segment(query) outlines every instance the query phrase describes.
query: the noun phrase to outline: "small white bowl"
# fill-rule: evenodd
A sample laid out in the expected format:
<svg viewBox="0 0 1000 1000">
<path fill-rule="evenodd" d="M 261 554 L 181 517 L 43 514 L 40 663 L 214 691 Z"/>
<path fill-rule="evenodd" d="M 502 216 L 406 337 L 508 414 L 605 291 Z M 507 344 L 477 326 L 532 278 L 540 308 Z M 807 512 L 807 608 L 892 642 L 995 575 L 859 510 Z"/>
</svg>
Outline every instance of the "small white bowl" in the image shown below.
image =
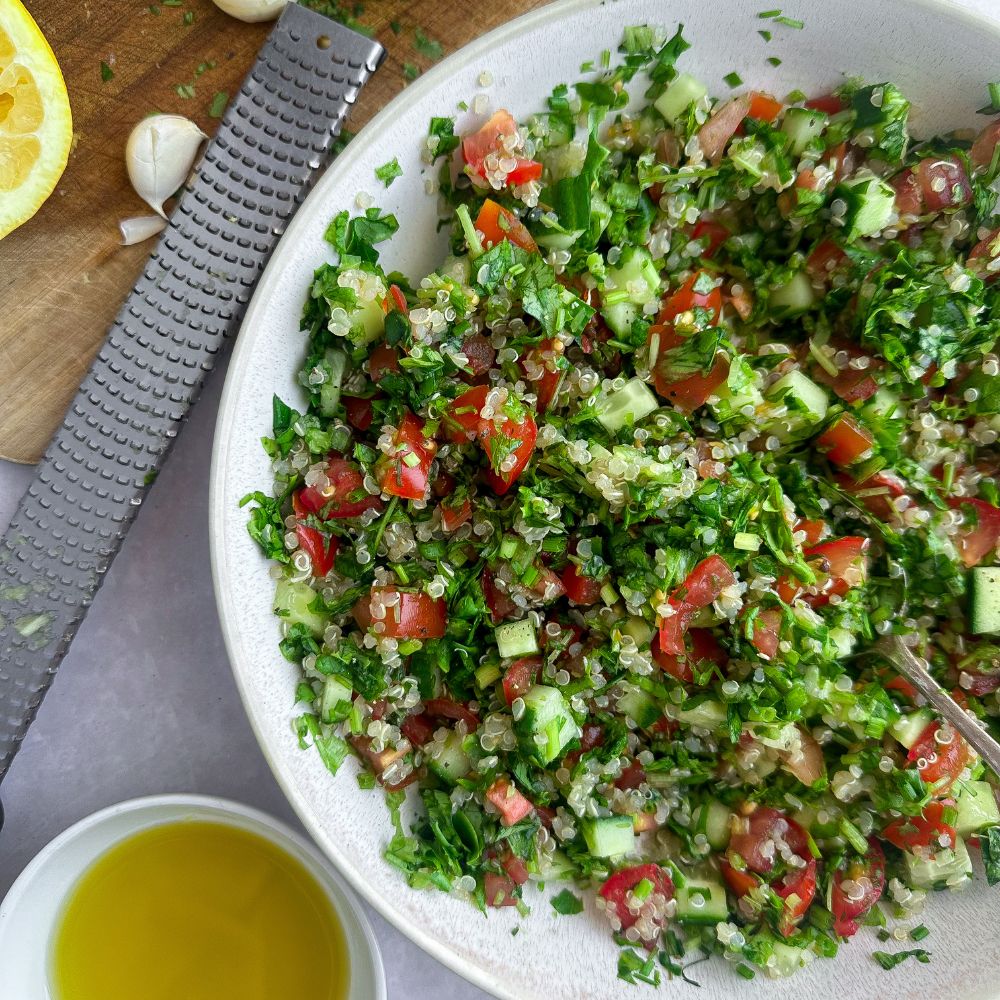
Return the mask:
<svg viewBox="0 0 1000 1000">
<path fill-rule="evenodd" d="M 339 918 L 347 944 L 351 971 L 347 1000 L 386 1000 L 386 985 L 378 946 L 368 919 L 338 873 L 318 850 L 282 823 L 255 809 L 224 799 L 193 795 L 163 795 L 137 799 L 111 806 L 79 821 L 44 847 L 19 876 L 0 906 L 0 969 L 4 970 L 2 996 L 11 1000 L 50 1000 L 48 957 L 51 936 L 68 892 L 87 868 L 115 844 L 137 832 L 167 823 L 200 820 L 229 825 L 262 836 L 300 862 L 326 893 Z"/>
</svg>

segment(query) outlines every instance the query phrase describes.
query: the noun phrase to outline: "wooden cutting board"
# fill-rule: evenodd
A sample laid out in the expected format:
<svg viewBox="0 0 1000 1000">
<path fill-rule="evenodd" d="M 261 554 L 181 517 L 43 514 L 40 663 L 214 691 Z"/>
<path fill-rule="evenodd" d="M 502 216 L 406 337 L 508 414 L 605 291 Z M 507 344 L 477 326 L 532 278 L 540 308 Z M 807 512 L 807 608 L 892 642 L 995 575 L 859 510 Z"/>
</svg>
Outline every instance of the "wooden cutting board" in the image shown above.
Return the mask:
<svg viewBox="0 0 1000 1000">
<path fill-rule="evenodd" d="M 150 211 L 131 189 L 124 166 L 124 145 L 132 126 L 154 110 L 187 115 L 210 135 L 218 121 L 209 114 L 217 94 L 235 94 L 270 26 L 244 24 L 222 13 L 208 0 L 82 0 L 82 4 L 48 0 L 26 0 L 26 5 L 54 49 L 66 79 L 74 120 L 75 140 L 68 166 L 55 192 L 32 220 L 0 241 L 0 457 L 26 463 L 38 461 L 153 243 L 121 248 L 118 220 Z M 368 27 L 388 50 L 388 58 L 365 89 L 347 124 L 354 132 L 406 85 L 407 77 L 433 64 L 438 42 L 447 54 L 516 15 L 541 5 L 539 0 L 496 0 L 492 3 L 443 4 L 430 0 L 372 0 L 354 5 L 350 0 L 340 9 Z"/>
</svg>

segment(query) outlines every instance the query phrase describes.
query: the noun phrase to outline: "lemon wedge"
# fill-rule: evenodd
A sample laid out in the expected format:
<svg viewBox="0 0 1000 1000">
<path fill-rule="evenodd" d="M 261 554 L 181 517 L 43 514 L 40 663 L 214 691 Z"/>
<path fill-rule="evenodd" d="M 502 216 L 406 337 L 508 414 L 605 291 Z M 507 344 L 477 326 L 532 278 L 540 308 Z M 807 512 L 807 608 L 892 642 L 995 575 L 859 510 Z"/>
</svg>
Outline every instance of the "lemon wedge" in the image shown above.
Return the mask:
<svg viewBox="0 0 1000 1000">
<path fill-rule="evenodd" d="M 51 193 L 65 168 L 72 140 L 72 119 L 64 80 L 54 54 L 35 22 L 19 0 L 0 0 L 0 238 L 32 217 Z"/>
</svg>

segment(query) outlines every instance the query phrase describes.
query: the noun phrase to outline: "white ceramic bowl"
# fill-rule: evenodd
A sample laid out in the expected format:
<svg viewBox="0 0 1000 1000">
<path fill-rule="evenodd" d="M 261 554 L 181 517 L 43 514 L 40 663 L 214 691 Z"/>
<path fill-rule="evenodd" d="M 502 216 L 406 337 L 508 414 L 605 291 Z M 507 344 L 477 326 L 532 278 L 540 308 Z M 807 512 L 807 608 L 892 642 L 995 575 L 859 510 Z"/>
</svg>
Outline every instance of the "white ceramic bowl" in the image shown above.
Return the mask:
<svg viewBox="0 0 1000 1000">
<path fill-rule="evenodd" d="M 366 916 L 329 861 L 294 831 L 266 814 L 237 803 L 213 797 L 177 794 L 141 798 L 111 806 L 79 821 L 48 844 L 25 868 L 0 905 L 0 996 L 5 1000 L 49 1000 L 48 950 L 57 919 L 67 895 L 83 872 L 113 845 L 139 831 L 168 823 L 198 820 L 224 824 L 259 835 L 279 847 L 301 863 L 327 895 L 340 919 L 348 949 L 351 971 L 348 1000 L 387 1000 L 384 976 L 378 945 Z"/>
<path fill-rule="evenodd" d="M 529 891 L 530 918 L 522 921 L 512 909 L 482 917 L 462 900 L 433 891 L 413 892 L 380 855 L 392 831 L 381 796 L 357 789 L 353 762 L 331 778 L 315 753 L 299 751 L 288 727 L 297 672 L 277 652 L 278 626 L 270 611 L 273 588 L 265 562 L 246 532 L 246 511 L 237 507 L 241 496 L 270 484 L 269 462 L 258 441 L 270 432 L 271 394 L 304 406 L 295 375 L 305 346 L 297 323 L 311 273 L 330 256 L 322 234 L 335 212 L 356 209 L 355 196 L 363 190 L 400 217 L 401 230 L 383 252 L 385 264 L 419 278 L 439 262 L 446 240 L 435 232 L 436 198 L 425 196 L 420 155 L 430 116 L 458 114 L 458 131 L 468 131 L 485 117 L 457 111 L 458 101 L 482 93 L 520 118 L 538 110 L 554 85 L 580 79 L 579 65 L 617 48 L 626 23 L 682 23 L 693 48 L 683 56 L 681 67 L 705 80 L 716 95 L 730 92 L 722 77 L 734 70 L 752 87 L 782 95 L 796 87 L 823 94 L 851 75 L 899 84 L 913 103 L 912 125 L 918 135 L 957 127 L 982 128 L 974 110 L 984 104 L 986 83 L 997 76 L 1000 24 L 974 15 L 947 0 L 794 0 L 783 12 L 806 21 L 803 31 L 773 24 L 770 44 L 759 37 L 761 0 L 565 0 L 519 19 L 480 39 L 425 74 L 365 127 L 326 174 L 292 222 L 255 294 L 231 362 L 217 429 L 211 484 L 211 539 L 217 599 L 234 673 L 253 726 L 278 780 L 305 824 L 356 889 L 403 932 L 459 973 L 500 997 L 557 1000 L 635 995 L 616 978 L 616 953 L 606 926 L 592 906 L 576 918 L 557 917 L 542 897 Z M 870 930 L 842 949 L 836 961 L 820 961 L 788 981 L 744 983 L 720 960 L 697 967 L 701 1000 L 722 1000 L 741 990 L 769 1000 L 807 995 L 868 1000 L 920 1000 L 948 995 L 970 1000 L 1000 997 L 1000 936 L 996 932 L 996 891 L 981 881 L 964 893 L 933 896 L 928 907 L 930 965 L 908 962 L 887 975 L 870 957 L 878 944 Z M 396 155 L 405 173 L 386 191 L 373 170 Z M 491 88 L 477 83 L 484 69 L 494 78 Z M 769 55 L 783 59 L 779 68 L 766 63 Z"/>
</svg>

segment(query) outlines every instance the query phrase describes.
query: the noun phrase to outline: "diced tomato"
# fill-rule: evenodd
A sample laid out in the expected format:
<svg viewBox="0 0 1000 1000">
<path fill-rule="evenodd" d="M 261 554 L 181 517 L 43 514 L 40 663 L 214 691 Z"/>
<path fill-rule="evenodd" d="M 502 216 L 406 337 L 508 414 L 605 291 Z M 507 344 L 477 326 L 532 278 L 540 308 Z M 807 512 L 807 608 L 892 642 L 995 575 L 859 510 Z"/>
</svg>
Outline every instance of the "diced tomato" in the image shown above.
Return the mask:
<svg viewBox="0 0 1000 1000">
<path fill-rule="evenodd" d="M 356 429 L 363 432 L 369 429 L 374 419 L 372 399 L 343 395 L 342 400 L 346 413 L 347 422 Z"/>
<path fill-rule="evenodd" d="M 910 749 L 907 758 L 908 762 L 916 765 L 921 778 L 925 783 L 935 786 L 935 793 L 941 795 L 949 790 L 971 760 L 971 755 L 967 742 L 955 731 L 934 721 L 927 726 Z"/>
<path fill-rule="evenodd" d="M 455 443 L 463 443 L 476 440 L 484 423 L 480 414 L 485 404 L 489 389 L 486 385 L 474 387 L 462 393 L 452 401 L 445 415 L 445 428 L 448 439 Z"/>
<path fill-rule="evenodd" d="M 834 173 L 833 181 L 838 184 L 843 178 L 854 172 L 861 158 L 856 147 L 845 141 L 832 147 L 827 151 L 825 159 L 826 164 Z"/>
<path fill-rule="evenodd" d="M 507 874 L 516 885 L 523 885 L 529 880 L 529 871 L 524 860 L 509 851 L 501 858 L 501 864 Z"/>
<path fill-rule="evenodd" d="M 490 611 L 491 617 L 494 624 L 501 622 L 516 612 L 517 606 L 513 601 L 507 591 L 499 589 L 495 584 L 492 573 L 488 569 L 483 572 L 481 583 L 486 604 Z"/>
<path fill-rule="evenodd" d="M 728 378 L 730 369 L 730 360 L 720 353 L 707 374 L 697 373 L 681 379 L 668 380 L 662 377 L 659 366 L 654 374 L 654 383 L 659 394 L 685 413 L 690 413 L 702 406 Z"/>
<path fill-rule="evenodd" d="M 401 369 L 399 362 L 399 354 L 396 348 L 381 344 L 373 349 L 368 359 L 368 373 L 373 383 L 378 384 L 388 373 L 399 373 Z"/>
<path fill-rule="evenodd" d="M 617 871 L 608 878 L 599 891 L 607 905 L 607 909 L 613 912 L 617 918 L 621 931 L 626 931 L 636 923 L 640 915 L 629 906 L 634 891 L 638 885 L 644 881 L 651 883 L 652 887 L 651 893 L 658 893 L 666 902 L 674 897 L 674 886 L 672 880 L 666 870 L 655 864 L 643 864 Z M 656 941 L 645 941 L 646 947 L 652 947 Z"/>
<path fill-rule="evenodd" d="M 428 699 L 425 703 L 425 710 L 427 714 L 435 718 L 444 718 L 464 722 L 470 731 L 476 730 L 480 723 L 479 716 L 473 712 L 465 705 L 450 698 L 444 697 Z"/>
<path fill-rule="evenodd" d="M 991 166 L 997 145 L 1000 140 L 1000 119 L 996 119 L 982 129 L 972 146 L 970 152 L 970 160 L 974 167 L 984 170 Z"/>
<path fill-rule="evenodd" d="M 965 167 L 956 156 L 931 156 L 920 160 L 914 169 L 920 183 L 923 197 L 926 212 L 937 212 L 950 208 L 960 207 L 970 202 L 972 197 L 972 189 Z"/>
<path fill-rule="evenodd" d="M 457 487 L 457 482 L 454 476 L 442 469 L 438 473 L 431 485 L 431 491 L 434 496 L 440 499 L 444 499 L 450 497 Z"/>
<path fill-rule="evenodd" d="M 667 654 L 660 648 L 659 634 L 654 634 L 651 644 L 651 653 L 654 660 L 663 670 L 679 680 L 689 683 L 694 681 L 693 667 L 708 661 L 720 667 L 724 666 L 728 661 L 727 654 L 718 642 L 710 629 L 696 629 L 687 631 L 687 640 L 691 650 L 685 649 L 684 654 Z"/>
<path fill-rule="evenodd" d="M 803 544 L 811 546 L 818 544 L 825 534 L 827 530 L 826 522 L 822 520 L 813 520 L 800 518 L 795 523 L 793 527 L 793 531 L 796 535 L 801 531 L 804 535 Z"/>
<path fill-rule="evenodd" d="M 828 604 L 831 596 L 843 596 L 851 589 L 861 585 L 867 577 L 867 552 L 870 545 L 869 539 L 859 536 L 847 536 L 843 538 L 826 541 L 803 549 L 803 557 L 816 569 L 818 580 L 802 598 L 815 609 Z M 783 577 L 777 588 L 778 595 L 785 603 L 789 603 L 804 592 L 799 582 Z"/>
<path fill-rule="evenodd" d="M 981 650 L 973 650 L 970 654 L 958 659 L 953 668 L 958 673 L 961 689 L 971 696 L 980 697 L 1000 690 L 1000 655 L 995 651 L 995 647 L 987 647 Z"/>
<path fill-rule="evenodd" d="M 644 811 L 632 814 L 633 824 L 633 830 L 635 834 L 639 834 L 659 829 L 661 825 L 656 818 L 655 813 Z"/>
<path fill-rule="evenodd" d="M 957 538 L 957 544 L 960 556 L 966 567 L 973 567 L 995 551 L 1000 540 L 1000 509 L 985 501 L 969 497 L 954 497 L 947 500 L 951 509 L 961 511 L 967 520 L 971 518 L 974 523 L 962 528 Z"/>
<path fill-rule="evenodd" d="M 762 92 L 752 91 L 750 95 L 750 102 L 747 117 L 766 122 L 773 122 L 783 110 L 784 105 L 773 97 Z"/>
<path fill-rule="evenodd" d="M 657 323 L 664 325 L 673 325 L 677 318 L 690 311 L 697 309 L 707 311 L 706 325 L 711 326 L 717 325 L 721 311 L 722 299 L 720 290 L 715 285 L 706 291 L 697 291 L 695 285 L 700 285 L 705 280 L 713 277 L 710 272 L 699 270 L 687 279 L 666 301 L 657 318 Z M 670 336 L 662 339 L 670 340 L 669 346 L 673 347 L 682 342 L 683 337 L 672 330 Z"/>
<path fill-rule="evenodd" d="M 883 682 L 884 689 L 899 692 L 900 695 L 912 703 L 915 702 L 918 693 L 916 688 L 906 679 L 897 675 Z"/>
<path fill-rule="evenodd" d="M 537 399 L 536 409 L 539 414 L 545 414 L 556 395 L 565 372 L 555 364 L 564 352 L 564 344 L 557 338 L 546 338 L 530 349 L 524 357 L 522 364 L 526 377 L 534 386 Z"/>
<path fill-rule="evenodd" d="M 769 660 L 773 660 L 778 650 L 782 620 L 782 613 L 780 609 L 772 608 L 760 612 L 753 621 L 753 630 L 751 642 L 757 652 Z"/>
<path fill-rule="evenodd" d="M 832 345 L 838 355 L 842 352 L 848 356 L 847 363 L 832 377 L 826 369 L 819 365 L 814 365 L 814 373 L 816 380 L 831 387 L 840 398 L 848 403 L 864 401 L 875 394 L 880 387 L 871 374 L 882 367 L 881 363 L 867 352 L 850 343 L 836 343 Z M 864 358 L 864 369 L 853 366 L 860 358 Z"/>
<path fill-rule="evenodd" d="M 484 448 L 492 464 L 494 460 L 494 454 L 501 440 L 506 441 L 514 438 L 520 442 L 511 454 L 516 458 L 513 466 L 498 473 L 491 470 L 487 472 L 486 479 L 493 490 L 499 495 L 506 493 L 524 470 L 530 459 L 537 437 L 537 426 L 531 414 L 526 412 L 520 421 L 506 420 L 498 432 L 494 429 L 486 434 L 484 441 Z"/>
<path fill-rule="evenodd" d="M 731 282 L 725 297 L 725 301 L 732 306 L 739 317 L 745 321 L 751 316 L 754 305 L 754 300 L 751 292 L 744 284 L 737 282 Z"/>
<path fill-rule="evenodd" d="M 863 506 L 878 518 L 890 523 L 899 519 L 899 513 L 893 502 L 906 495 L 906 483 L 889 470 L 883 470 L 862 481 L 857 481 L 843 473 L 834 473 L 834 479 L 839 487 L 849 494 L 856 495 Z"/>
<path fill-rule="evenodd" d="M 413 500 L 423 499 L 427 492 L 430 470 L 437 448 L 435 441 L 423 435 L 423 421 L 408 411 L 402 419 L 393 436 L 391 453 L 382 455 L 377 461 L 374 472 L 383 492 L 387 494 Z"/>
<path fill-rule="evenodd" d="M 816 245 L 807 258 L 805 265 L 806 271 L 813 282 L 818 284 L 829 285 L 834 275 L 848 267 L 849 259 L 846 254 L 833 240 L 825 239 Z"/>
<path fill-rule="evenodd" d="M 484 876 L 484 898 L 487 906 L 498 908 L 509 906 L 516 906 L 519 900 L 515 892 L 516 884 L 509 876 L 488 872 Z"/>
<path fill-rule="evenodd" d="M 735 133 L 750 110 L 751 100 L 750 95 L 742 95 L 725 103 L 702 125 L 697 134 L 700 147 L 705 158 L 715 166 L 721 160 L 726 146 Z"/>
<path fill-rule="evenodd" d="M 497 175 L 501 173 L 498 162 L 486 162 L 492 153 L 495 161 L 511 158 L 515 161 L 514 167 L 505 174 L 504 186 L 513 186 L 539 179 L 542 173 L 542 163 L 519 156 L 510 157 L 502 142 L 503 137 L 517 134 L 517 124 L 508 111 L 501 109 L 494 113 L 488 121 L 476 132 L 462 140 L 463 157 L 473 174 L 487 180 L 490 174 Z"/>
<path fill-rule="evenodd" d="M 704 243 L 703 258 L 712 259 L 723 244 L 732 234 L 724 225 L 713 220 L 703 219 L 696 222 L 689 232 L 691 241 L 699 241 Z"/>
<path fill-rule="evenodd" d="M 542 659 L 538 657 L 530 657 L 517 660 L 506 669 L 502 681 L 504 696 L 508 706 L 512 705 L 515 699 L 522 697 L 533 685 L 542 664 Z"/>
<path fill-rule="evenodd" d="M 396 309 L 406 315 L 408 314 L 408 305 L 404 293 L 400 287 L 395 284 L 391 284 L 389 290 L 392 301 Z"/>
<path fill-rule="evenodd" d="M 375 622 L 381 622 L 386 627 L 377 633 L 381 638 L 425 639 L 440 638 L 444 635 L 446 626 L 446 605 L 444 599 L 435 599 L 422 592 L 412 593 L 401 591 L 392 586 L 373 587 L 369 597 L 360 599 L 353 608 L 353 616 L 359 628 L 366 630 L 373 627 Z M 382 609 L 378 617 L 372 613 L 372 604 Z"/>
<path fill-rule="evenodd" d="M 331 484 L 323 491 L 311 486 L 300 489 L 296 495 L 298 503 L 305 512 L 316 515 L 326 520 L 357 517 L 370 509 L 381 510 L 383 503 L 379 496 L 370 495 L 364 487 L 364 476 L 359 467 L 353 463 L 341 458 L 334 458 L 329 461 L 326 474 Z"/>
<path fill-rule="evenodd" d="M 317 529 L 303 524 L 298 524 L 295 529 L 299 547 L 309 555 L 314 577 L 324 577 L 329 573 L 333 566 L 339 543 L 336 537 L 326 535 Z"/>
<path fill-rule="evenodd" d="M 806 101 L 804 106 L 809 109 L 820 111 L 832 116 L 846 109 L 847 105 L 843 98 L 836 94 L 829 94 L 816 97 Z"/>
<path fill-rule="evenodd" d="M 864 858 L 850 858 L 833 876 L 831 890 L 831 909 L 834 919 L 833 930 L 841 937 L 852 937 L 860 928 L 862 919 L 868 914 L 881 897 L 885 884 L 885 856 L 880 844 L 873 838 L 869 838 L 869 849 Z M 845 888 L 845 883 L 852 883 L 849 888 Z"/>
<path fill-rule="evenodd" d="M 669 599 L 669 603 L 676 613 L 662 619 L 659 628 L 660 648 L 664 653 L 678 655 L 685 654 L 684 637 L 696 612 L 713 603 L 725 588 L 736 583 L 736 577 L 723 558 L 713 554 L 697 565 Z"/>
<path fill-rule="evenodd" d="M 882 831 L 882 838 L 888 841 L 901 850 L 912 850 L 916 848 L 929 848 L 934 853 L 943 848 L 953 848 L 956 841 L 956 832 L 954 826 L 944 821 L 944 813 L 947 804 L 940 800 L 932 800 L 924 808 L 922 815 L 918 817 L 901 817 L 888 824 Z"/>
<path fill-rule="evenodd" d="M 489 248 L 507 240 L 529 252 L 537 252 L 537 245 L 528 230 L 515 215 L 491 199 L 485 199 L 475 222 L 475 228 L 483 235 L 485 247 Z"/>
<path fill-rule="evenodd" d="M 480 334 L 474 334 L 463 341 L 462 352 L 468 360 L 468 366 L 471 371 L 471 380 L 477 381 L 485 377 L 489 370 L 493 367 L 496 357 L 496 352 L 488 338 Z"/>
<path fill-rule="evenodd" d="M 834 464 L 843 467 L 852 465 L 870 452 L 874 443 L 874 436 L 850 414 L 842 414 L 830 427 L 816 438 L 816 444 L 819 449 L 827 454 L 828 459 Z"/>
<path fill-rule="evenodd" d="M 775 809 L 768 807 L 759 807 L 747 818 L 738 822 L 730 839 L 726 859 L 719 863 L 723 875 L 736 895 L 743 895 L 756 884 L 750 873 L 762 876 L 776 894 L 785 901 L 785 908 L 778 924 L 779 931 L 786 936 L 792 933 L 797 922 L 806 912 L 815 894 L 817 865 L 809 850 L 807 833 L 800 825 Z M 790 867 L 786 874 L 773 881 L 769 878 L 781 857 L 778 850 L 778 840 L 784 843 L 805 865 Z M 746 870 L 736 864 L 736 858 L 741 859 Z"/>
<path fill-rule="evenodd" d="M 501 813 L 501 825 L 510 826 L 514 825 L 531 813 L 534 808 L 531 802 L 505 777 L 498 777 L 485 792 L 485 798 Z"/>
<path fill-rule="evenodd" d="M 602 587 L 600 580 L 582 574 L 575 563 L 570 562 L 561 575 L 561 580 L 567 596 L 571 603 L 579 605 L 588 606 L 595 604 L 600 599 Z"/>
<path fill-rule="evenodd" d="M 470 497 L 466 494 L 458 504 L 445 501 L 440 505 L 442 527 L 445 531 L 452 532 L 470 520 L 472 513 L 472 502 Z"/>
<path fill-rule="evenodd" d="M 922 189 L 918 178 L 912 169 L 908 168 L 890 179 L 890 183 L 896 193 L 895 198 L 896 211 L 904 222 L 910 216 L 916 217 L 923 214 L 924 207 Z"/>
<path fill-rule="evenodd" d="M 388 748 L 378 751 L 372 750 L 372 740 L 368 737 L 356 735 L 349 738 L 352 745 L 368 764 L 377 776 L 381 776 L 383 772 L 393 764 L 404 757 L 407 753 L 406 749 Z"/>
<path fill-rule="evenodd" d="M 970 268 L 974 268 L 985 281 L 995 280 L 1000 272 L 993 263 L 1000 257 L 1000 228 L 993 231 L 975 245 L 969 254 L 968 261 Z"/>
<path fill-rule="evenodd" d="M 425 713 L 410 715 L 405 718 L 400 727 L 402 735 L 406 737 L 412 745 L 419 747 L 430 741 L 436 728 L 432 719 Z"/>
<path fill-rule="evenodd" d="M 638 788 L 646 779 L 646 774 L 641 764 L 637 761 L 633 760 L 629 765 L 625 767 L 616 779 L 614 783 L 616 788 L 623 790 L 632 790 Z"/>
</svg>

